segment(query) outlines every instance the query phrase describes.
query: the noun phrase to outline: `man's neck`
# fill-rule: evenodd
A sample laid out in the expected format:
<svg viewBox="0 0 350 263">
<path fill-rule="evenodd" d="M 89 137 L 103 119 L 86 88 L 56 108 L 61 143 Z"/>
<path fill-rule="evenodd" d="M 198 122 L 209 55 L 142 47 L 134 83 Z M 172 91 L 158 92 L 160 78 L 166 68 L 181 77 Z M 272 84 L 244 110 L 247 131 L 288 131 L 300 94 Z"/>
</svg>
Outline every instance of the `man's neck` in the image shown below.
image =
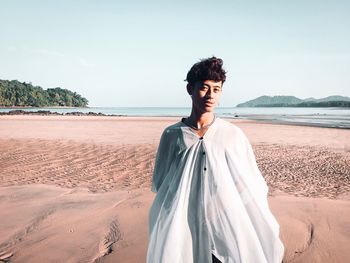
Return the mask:
<svg viewBox="0 0 350 263">
<path fill-rule="evenodd" d="M 212 112 L 199 112 L 193 109 L 192 108 L 191 114 L 189 117 L 189 121 L 195 126 L 198 128 L 200 128 L 212 122 L 214 117 L 214 113 Z"/>
</svg>

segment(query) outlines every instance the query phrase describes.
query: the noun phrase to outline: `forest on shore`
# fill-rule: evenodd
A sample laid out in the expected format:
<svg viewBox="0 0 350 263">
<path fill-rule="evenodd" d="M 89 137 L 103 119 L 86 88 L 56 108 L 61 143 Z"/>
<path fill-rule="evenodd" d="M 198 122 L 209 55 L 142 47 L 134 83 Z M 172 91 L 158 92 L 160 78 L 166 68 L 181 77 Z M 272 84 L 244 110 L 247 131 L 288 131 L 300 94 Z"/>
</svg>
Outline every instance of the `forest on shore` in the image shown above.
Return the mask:
<svg viewBox="0 0 350 263">
<path fill-rule="evenodd" d="M 55 106 L 78 107 L 87 107 L 88 103 L 88 100 L 77 93 L 67 89 L 63 89 L 59 87 L 53 88 L 49 88 L 45 90 L 39 86 L 34 86 L 30 83 L 22 82 L 17 81 L 19 80 L 0 80 L 0 106 L 5 107 L 50 107 Z"/>
<path fill-rule="evenodd" d="M 335 95 L 329 96 L 324 98 L 316 99 L 312 97 L 304 99 L 301 99 L 294 96 L 286 96 L 282 95 L 274 96 L 268 96 L 264 95 L 252 100 L 239 104 L 235 107 L 350 107 L 350 98 L 345 96 Z"/>
</svg>

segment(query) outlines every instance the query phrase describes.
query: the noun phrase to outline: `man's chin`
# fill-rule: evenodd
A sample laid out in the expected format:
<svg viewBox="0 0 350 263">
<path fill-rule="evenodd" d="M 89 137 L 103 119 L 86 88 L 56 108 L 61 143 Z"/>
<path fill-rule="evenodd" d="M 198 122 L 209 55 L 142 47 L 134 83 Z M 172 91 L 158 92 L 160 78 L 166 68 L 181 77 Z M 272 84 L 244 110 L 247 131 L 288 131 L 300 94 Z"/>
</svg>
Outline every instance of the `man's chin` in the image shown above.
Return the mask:
<svg viewBox="0 0 350 263">
<path fill-rule="evenodd" d="M 205 107 L 204 107 L 203 111 L 206 112 L 214 112 L 215 107 L 213 106 L 207 106 Z"/>
<path fill-rule="evenodd" d="M 214 112 L 215 106 L 214 104 L 213 106 L 209 106 L 197 107 L 197 110 L 199 110 L 199 112 L 203 113 Z"/>
</svg>

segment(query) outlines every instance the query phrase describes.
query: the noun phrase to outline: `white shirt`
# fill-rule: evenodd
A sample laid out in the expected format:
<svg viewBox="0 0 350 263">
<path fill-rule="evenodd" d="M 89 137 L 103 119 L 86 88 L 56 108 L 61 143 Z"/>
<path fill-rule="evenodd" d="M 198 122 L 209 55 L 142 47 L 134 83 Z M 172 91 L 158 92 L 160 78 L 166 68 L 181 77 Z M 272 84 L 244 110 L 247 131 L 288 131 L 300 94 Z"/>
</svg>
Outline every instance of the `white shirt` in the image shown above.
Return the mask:
<svg viewBox="0 0 350 263">
<path fill-rule="evenodd" d="M 212 263 L 212 253 L 223 263 L 243 262 L 252 263 L 281 263 L 284 252 L 284 247 L 279 237 L 279 225 L 270 210 L 267 200 L 268 187 L 258 168 L 251 144 L 241 129 L 233 124 L 217 117 L 203 137 L 198 136 L 189 126 L 180 121 L 166 128 L 162 134 L 157 153 L 152 182 L 152 191 L 157 193 L 149 212 L 149 241 L 147 255 L 147 263 Z"/>
</svg>

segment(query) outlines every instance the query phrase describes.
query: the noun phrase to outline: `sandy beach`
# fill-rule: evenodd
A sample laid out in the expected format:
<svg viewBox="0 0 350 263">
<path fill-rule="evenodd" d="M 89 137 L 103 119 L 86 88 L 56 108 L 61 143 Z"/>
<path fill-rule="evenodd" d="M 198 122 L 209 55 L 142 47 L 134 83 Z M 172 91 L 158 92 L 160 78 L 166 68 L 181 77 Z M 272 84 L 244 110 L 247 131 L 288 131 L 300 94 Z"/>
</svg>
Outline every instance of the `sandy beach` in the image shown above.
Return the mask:
<svg viewBox="0 0 350 263">
<path fill-rule="evenodd" d="M 136 117 L 4 115 L 0 119 L 0 262 L 145 262 L 148 239 L 148 212 L 155 195 L 150 190 L 155 155 L 161 133 L 165 127 L 181 119 L 174 117 Z M 229 120 L 243 130 L 252 143 L 259 167 L 269 186 L 269 205 L 281 227 L 281 238 L 286 248 L 284 262 L 344 262 L 349 258 L 350 228 L 350 129 L 342 129 L 276 124 L 245 120 Z"/>
</svg>

